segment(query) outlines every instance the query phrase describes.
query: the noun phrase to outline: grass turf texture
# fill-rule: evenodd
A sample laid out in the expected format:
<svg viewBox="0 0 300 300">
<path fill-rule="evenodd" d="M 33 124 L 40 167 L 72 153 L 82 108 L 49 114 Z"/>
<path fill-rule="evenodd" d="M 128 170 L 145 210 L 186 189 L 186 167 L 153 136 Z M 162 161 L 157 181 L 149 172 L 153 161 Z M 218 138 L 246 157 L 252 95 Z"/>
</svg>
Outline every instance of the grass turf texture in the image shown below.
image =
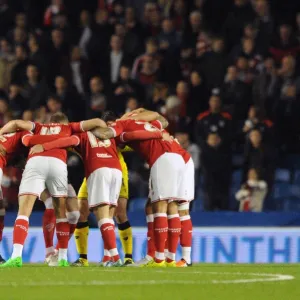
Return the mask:
<svg viewBox="0 0 300 300">
<path fill-rule="evenodd" d="M 154 268 L 115 268 L 111 269 L 103 268 L 93 265 L 87 268 L 51 268 L 44 265 L 25 265 L 21 268 L 15 269 L 0 269 L 0 299 L 10 300 L 19 299 L 25 300 L 46 299 L 56 300 L 81 299 L 105 299 L 128 300 L 192 300 L 196 299 L 215 300 L 233 300 L 237 299 L 250 300 L 283 300 L 298 300 L 300 296 L 300 265 L 196 265 L 190 268 L 168 268 L 164 269 Z"/>
</svg>

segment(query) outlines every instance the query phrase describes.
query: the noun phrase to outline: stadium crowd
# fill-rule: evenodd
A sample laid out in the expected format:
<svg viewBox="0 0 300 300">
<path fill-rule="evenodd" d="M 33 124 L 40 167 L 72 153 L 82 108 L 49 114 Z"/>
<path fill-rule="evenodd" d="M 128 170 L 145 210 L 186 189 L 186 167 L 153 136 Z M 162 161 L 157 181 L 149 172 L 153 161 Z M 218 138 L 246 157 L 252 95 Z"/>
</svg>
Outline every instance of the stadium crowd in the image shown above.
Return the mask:
<svg viewBox="0 0 300 300">
<path fill-rule="evenodd" d="M 235 208 L 230 203 L 231 174 L 237 166 L 243 169 L 242 179 L 244 184 L 236 190 L 241 210 L 262 211 L 265 197 L 271 194 L 278 157 L 299 151 L 300 114 L 300 84 L 298 56 L 300 52 L 300 14 L 296 1 L 285 1 L 285 5 L 278 1 L 256 0 L 209 0 L 112 1 L 97 0 L 81 1 L 60 0 L 44 1 L 11 1 L 0 0 L 0 127 L 12 119 L 34 120 L 43 123 L 49 121 L 50 115 L 60 111 L 65 112 L 72 121 L 98 117 L 108 109 L 122 114 L 142 106 L 159 112 L 169 120 L 169 130 L 192 155 L 199 180 L 197 190 L 204 194 L 204 210 L 226 210 Z M 147 165 L 129 153 L 126 157 L 130 171 L 130 196 L 147 197 Z M 21 175 L 20 171 L 10 167 L 4 173 L 4 193 L 11 207 L 17 203 L 17 190 Z M 78 157 L 70 156 L 68 163 L 72 171 L 82 167 Z M 82 179 L 70 171 L 70 179 L 77 189 Z M 249 208 L 249 198 L 255 198 L 255 207 Z M 280 11 L 281 5 L 285 8 L 284 13 Z"/>
</svg>

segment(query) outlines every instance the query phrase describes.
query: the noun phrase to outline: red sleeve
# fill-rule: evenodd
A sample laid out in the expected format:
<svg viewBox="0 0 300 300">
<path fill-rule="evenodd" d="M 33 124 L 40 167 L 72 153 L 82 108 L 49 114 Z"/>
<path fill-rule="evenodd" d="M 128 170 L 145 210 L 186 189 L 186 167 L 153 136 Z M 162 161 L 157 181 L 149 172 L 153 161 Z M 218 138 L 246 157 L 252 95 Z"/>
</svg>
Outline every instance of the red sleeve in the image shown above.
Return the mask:
<svg viewBox="0 0 300 300">
<path fill-rule="evenodd" d="M 151 124 L 152 125 L 157 128 L 157 129 L 162 130 L 164 129 L 161 122 L 157 120 L 150 122 Z"/>
<path fill-rule="evenodd" d="M 33 125 L 32 130 L 34 133 L 35 133 L 40 131 L 42 126 L 42 124 L 36 122 L 32 122 L 32 127 Z"/>
<path fill-rule="evenodd" d="M 84 132 L 84 131 L 82 127 L 82 121 L 80 122 L 75 122 L 69 123 L 69 127 L 70 126 L 73 133 L 79 133 Z"/>
<path fill-rule="evenodd" d="M 129 132 L 124 132 L 120 135 L 120 139 L 123 143 L 134 140 L 140 140 L 157 139 L 161 139 L 162 137 L 162 132 L 160 131 L 152 131 L 154 132 L 143 130 L 139 130 L 135 131 Z"/>
<path fill-rule="evenodd" d="M 73 146 L 77 146 L 80 142 L 80 140 L 77 136 L 73 135 L 71 137 L 61 138 L 55 140 L 51 142 L 44 143 L 43 146 L 44 150 L 50 150 L 60 148 L 65 148 Z"/>
<path fill-rule="evenodd" d="M 126 121 L 119 120 L 121 121 L 118 121 L 110 125 L 108 128 L 112 129 L 114 133 L 114 137 L 116 137 L 120 135 L 124 130 L 125 126 L 124 126 L 126 123 Z"/>
<path fill-rule="evenodd" d="M 30 147 L 39 144 L 43 144 L 49 142 L 51 142 L 57 139 L 57 136 L 53 135 L 25 135 L 22 140 L 22 142 L 25 146 Z"/>
</svg>

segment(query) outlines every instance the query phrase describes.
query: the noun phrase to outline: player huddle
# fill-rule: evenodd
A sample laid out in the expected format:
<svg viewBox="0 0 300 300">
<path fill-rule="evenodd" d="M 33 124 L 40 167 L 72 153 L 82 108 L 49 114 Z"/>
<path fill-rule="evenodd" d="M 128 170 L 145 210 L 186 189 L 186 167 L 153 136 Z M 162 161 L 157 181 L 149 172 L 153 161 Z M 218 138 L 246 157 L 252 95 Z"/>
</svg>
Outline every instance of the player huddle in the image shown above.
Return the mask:
<svg viewBox="0 0 300 300">
<path fill-rule="evenodd" d="M 0 181 L 2 177 L 2 169 L 14 158 L 26 150 L 25 146 L 30 148 L 19 190 L 19 209 L 13 232 L 13 252 L 9 260 L 0 265 L 0 267 L 22 267 L 22 252 L 29 228 L 29 218 L 36 199 L 44 200 L 46 208 L 43 220 L 43 229 L 46 247 L 46 262 L 52 266 L 68 266 L 67 253 L 69 239 L 74 233 L 79 259 L 72 265 L 77 266 L 88 266 L 88 227 L 87 218 L 91 210 L 95 214 L 103 240 L 104 252 L 102 263 L 103 267 L 117 267 L 123 265 L 116 246 L 114 218 L 117 222 L 123 249 L 125 254 L 124 265 L 129 266 L 166 267 L 185 267 L 191 264 L 192 223 L 189 214 L 189 203 L 194 199 L 194 166 L 190 155 L 164 130 L 169 123 L 156 112 L 139 109 L 116 119 L 112 113 L 108 113 L 103 119 L 94 119 L 70 124 L 65 114 L 59 113 L 52 116 L 49 124 L 42 124 L 19 120 L 10 121 L 0 131 Z M 146 216 L 148 227 L 148 247 L 146 257 L 139 262 L 132 262 L 132 232 L 126 213 L 128 194 L 128 176 L 126 164 L 120 152 L 129 148 L 141 155 L 150 166 L 149 191 L 149 198 L 146 208 Z M 67 151 L 70 147 L 77 152 L 83 160 L 85 172 L 85 179 L 80 189 L 77 202 L 75 191 L 68 183 L 67 164 Z M 176 263 L 175 256 L 179 239 L 182 250 L 182 258 Z M 2 237 L 3 223 L 4 209 L 0 205 L 0 242 Z M 57 241 L 56 250 L 53 246 L 54 229 L 56 229 Z"/>
</svg>

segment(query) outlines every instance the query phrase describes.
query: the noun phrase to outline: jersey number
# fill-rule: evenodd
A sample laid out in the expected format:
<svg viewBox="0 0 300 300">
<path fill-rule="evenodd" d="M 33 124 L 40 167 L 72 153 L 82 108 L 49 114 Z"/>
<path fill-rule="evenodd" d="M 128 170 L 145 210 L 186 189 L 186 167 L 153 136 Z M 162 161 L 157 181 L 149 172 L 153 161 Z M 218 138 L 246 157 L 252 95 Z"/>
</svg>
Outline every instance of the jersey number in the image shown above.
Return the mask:
<svg viewBox="0 0 300 300">
<path fill-rule="evenodd" d="M 60 126 L 57 126 L 53 127 L 42 127 L 40 133 L 40 135 L 57 135 L 61 132 L 61 128 Z"/>
<path fill-rule="evenodd" d="M 110 146 L 111 146 L 111 141 L 109 139 L 103 140 L 99 140 L 92 134 L 94 133 L 88 132 L 87 133 L 88 137 L 90 144 L 90 145 L 92 148 L 99 147 L 106 147 L 106 148 Z"/>
</svg>

